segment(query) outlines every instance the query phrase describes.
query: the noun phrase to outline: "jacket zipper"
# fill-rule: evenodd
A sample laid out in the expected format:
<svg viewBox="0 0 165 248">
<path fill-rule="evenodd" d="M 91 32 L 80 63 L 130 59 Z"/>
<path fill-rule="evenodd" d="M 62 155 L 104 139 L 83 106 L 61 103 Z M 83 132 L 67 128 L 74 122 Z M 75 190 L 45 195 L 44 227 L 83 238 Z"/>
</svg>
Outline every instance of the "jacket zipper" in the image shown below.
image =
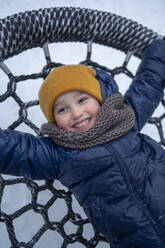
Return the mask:
<svg viewBox="0 0 165 248">
<path fill-rule="evenodd" d="M 134 183 L 132 180 L 131 176 L 130 176 L 125 164 L 125 162 L 120 156 L 114 147 L 109 148 L 109 147 L 106 143 L 105 146 L 110 153 L 111 155 L 117 162 L 120 168 L 122 174 L 127 184 L 129 191 L 132 193 L 136 200 L 136 202 L 140 203 L 139 206 L 143 211 L 150 222 L 158 234 L 163 243 L 165 243 L 165 231 L 162 229 L 164 229 L 161 225 L 152 214 L 153 213 L 149 213 L 149 211 L 146 205 L 141 197 L 135 189 Z"/>
</svg>

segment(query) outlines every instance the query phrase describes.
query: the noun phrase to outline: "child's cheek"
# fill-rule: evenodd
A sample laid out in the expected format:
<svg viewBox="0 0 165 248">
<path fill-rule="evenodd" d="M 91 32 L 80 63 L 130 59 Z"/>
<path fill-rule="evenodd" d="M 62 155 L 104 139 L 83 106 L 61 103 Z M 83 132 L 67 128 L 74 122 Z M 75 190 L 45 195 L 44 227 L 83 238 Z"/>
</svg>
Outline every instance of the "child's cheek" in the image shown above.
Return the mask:
<svg viewBox="0 0 165 248">
<path fill-rule="evenodd" d="M 69 129 L 69 117 L 68 119 L 67 115 L 63 115 L 65 116 L 60 116 L 57 118 L 56 119 L 57 126 L 63 130 L 68 131 Z"/>
</svg>

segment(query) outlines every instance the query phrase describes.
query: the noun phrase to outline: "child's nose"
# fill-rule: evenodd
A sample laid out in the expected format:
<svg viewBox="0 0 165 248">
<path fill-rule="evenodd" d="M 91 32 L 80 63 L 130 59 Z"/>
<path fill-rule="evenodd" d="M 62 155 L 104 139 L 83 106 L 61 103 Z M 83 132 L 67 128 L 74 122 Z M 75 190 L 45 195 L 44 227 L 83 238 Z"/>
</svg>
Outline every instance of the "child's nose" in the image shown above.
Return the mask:
<svg viewBox="0 0 165 248">
<path fill-rule="evenodd" d="M 76 107 L 72 109 L 72 117 L 75 118 L 79 118 L 82 114 L 83 112 L 81 108 L 78 108 Z"/>
</svg>

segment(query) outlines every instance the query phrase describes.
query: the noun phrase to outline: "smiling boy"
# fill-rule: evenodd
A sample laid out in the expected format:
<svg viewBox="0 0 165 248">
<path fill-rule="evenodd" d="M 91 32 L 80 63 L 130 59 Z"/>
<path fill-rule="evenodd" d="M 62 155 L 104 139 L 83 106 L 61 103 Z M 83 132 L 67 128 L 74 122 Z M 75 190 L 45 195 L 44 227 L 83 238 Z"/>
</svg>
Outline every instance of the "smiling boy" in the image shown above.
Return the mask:
<svg viewBox="0 0 165 248">
<path fill-rule="evenodd" d="M 105 236 L 113 248 L 165 248 L 165 202 L 164 198 L 165 186 L 165 152 L 161 145 L 146 135 L 141 133 L 142 128 L 151 116 L 164 96 L 165 76 L 165 40 L 157 40 L 152 43 L 147 50 L 134 79 L 124 96 L 119 93 L 117 84 L 110 74 L 100 70 L 81 65 L 71 65 L 55 68 L 46 78 L 39 91 L 39 100 L 41 108 L 48 122 L 42 125 L 41 131 L 46 137 L 36 137 L 32 135 L 10 130 L 0 130 L 0 173 L 5 174 L 24 176 L 37 180 L 43 179 L 52 180 L 57 179 L 73 193 L 96 230 Z"/>
<path fill-rule="evenodd" d="M 54 115 L 54 119 L 57 124 L 57 126 L 64 130 L 69 131 L 77 132 L 78 131 L 83 131 L 88 130 L 93 127 L 96 121 L 96 119 L 100 110 L 100 103 L 93 97 L 85 93 L 78 91 L 71 91 L 66 93 L 65 93 L 61 96 L 58 97 L 54 105 L 54 110 L 53 108 Z"/>
</svg>

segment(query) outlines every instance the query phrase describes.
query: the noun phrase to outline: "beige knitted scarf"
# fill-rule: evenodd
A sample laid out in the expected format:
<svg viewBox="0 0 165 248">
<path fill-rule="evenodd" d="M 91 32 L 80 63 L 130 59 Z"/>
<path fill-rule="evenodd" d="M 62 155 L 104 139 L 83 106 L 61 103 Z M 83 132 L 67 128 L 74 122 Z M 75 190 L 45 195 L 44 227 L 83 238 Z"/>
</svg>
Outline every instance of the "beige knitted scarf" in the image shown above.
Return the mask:
<svg viewBox="0 0 165 248">
<path fill-rule="evenodd" d="M 41 126 L 41 133 L 50 137 L 54 142 L 54 143 L 67 148 L 76 149 L 85 149 L 93 146 L 100 145 L 104 144 L 110 141 L 118 138 L 122 136 L 128 132 L 132 128 L 134 124 L 135 116 L 133 111 L 131 107 L 125 104 L 123 100 L 123 96 L 119 94 L 114 94 L 105 100 L 105 101 L 102 105 L 94 126 L 90 130 L 78 132 L 64 131 L 58 128 L 56 124 L 46 123 Z"/>
</svg>

